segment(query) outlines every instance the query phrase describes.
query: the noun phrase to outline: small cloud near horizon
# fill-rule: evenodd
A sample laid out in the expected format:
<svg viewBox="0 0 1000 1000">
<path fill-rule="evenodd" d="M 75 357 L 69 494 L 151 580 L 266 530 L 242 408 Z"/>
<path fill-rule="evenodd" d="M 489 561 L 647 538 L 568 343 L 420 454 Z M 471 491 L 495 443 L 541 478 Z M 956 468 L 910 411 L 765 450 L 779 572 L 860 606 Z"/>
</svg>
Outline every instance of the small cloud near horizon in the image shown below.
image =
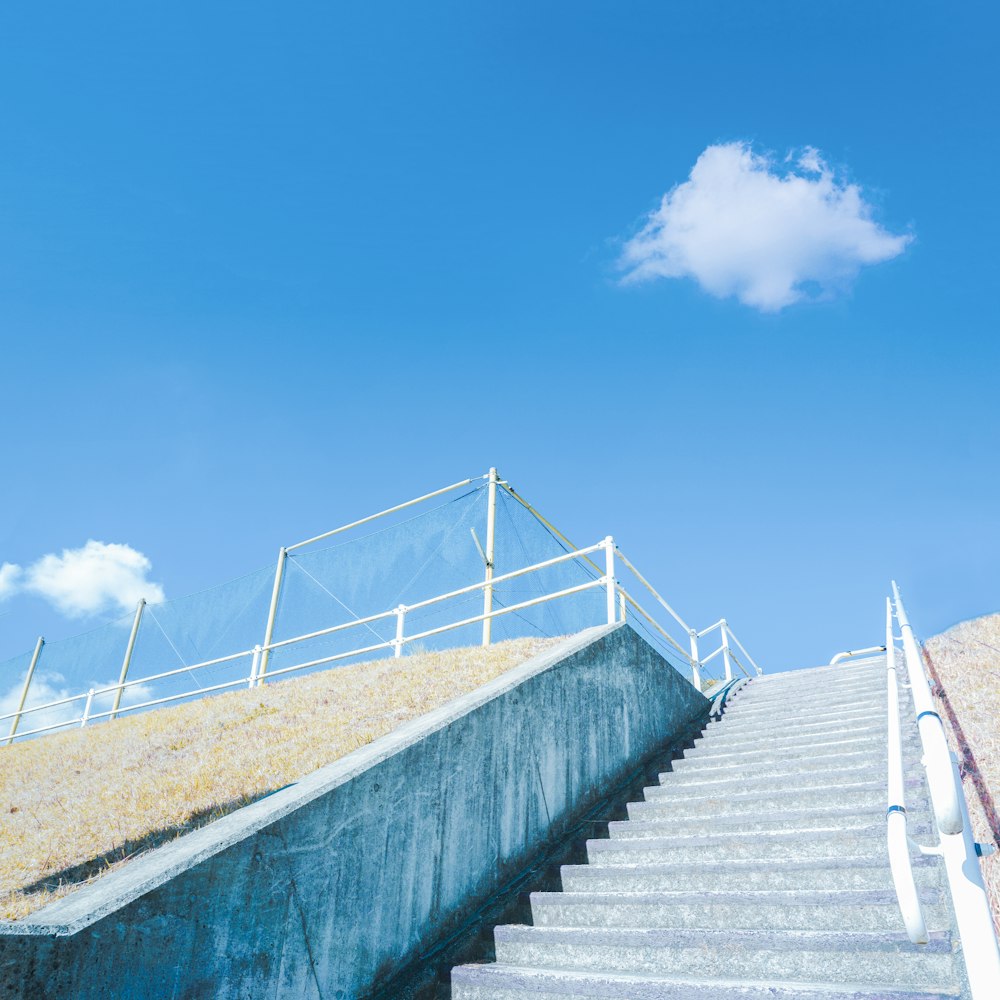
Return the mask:
<svg viewBox="0 0 1000 1000">
<path fill-rule="evenodd" d="M 125 613 L 133 608 L 141 597 L 154 604 L 166 600 L 162 585 L 147 579 L 153 565 L 147 556 L 126 544 L 88 540 L 84 546 L 76 549 L 64 549 L 61 554 L 46 554 L 26 568 L 10 563 L 0 565 L 0 600 L 22 593 L 34 594 L 44 599 L 67 617 L 76 618 L 111 610 Z"/>
<path fill-rule="evenodd" d="M 734 142 L 709 146 L 700 154 L 687 180 L 665 193 L 659 207 L 648 215 L 640 231 L 626 242 L 618 264 L 625 273 L 622 284 L 640 283 L 661 278 L 692 278 L 708 293 L 718 298 L 735 297 L 742 303 L 765 312 L 776 312 L 798 301 L 828 297 L 846 288 L 864 266 L 891 260 L 903 252 L 914 236 L 892 234 L 872 219 L 873 209 L 858 185 L 841 180 L 812 146 L 778 164 L 771 158 L 754 152 L 748 143 Z"/>
</svg>

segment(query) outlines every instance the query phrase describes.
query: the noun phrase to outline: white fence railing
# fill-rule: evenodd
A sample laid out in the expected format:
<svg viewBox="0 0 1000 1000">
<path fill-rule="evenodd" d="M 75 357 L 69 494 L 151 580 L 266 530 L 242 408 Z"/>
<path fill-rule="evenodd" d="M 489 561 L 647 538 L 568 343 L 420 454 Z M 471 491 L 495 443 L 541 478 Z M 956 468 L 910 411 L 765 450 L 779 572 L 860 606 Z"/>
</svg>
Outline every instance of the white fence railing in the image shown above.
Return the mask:
<svg viewBox="0 0 1000 1000">
<path fill-rule="evenodd" d="M 606 623 L 628 620 L 629 609 L 690 667 L 692 683 L 701 690 L 711 686 L 704 677 L 706 666 L 721 656 L 723 681 L 732 680 L 734 664 L 746 677 L 751 672 L 737 655 L 737 648 L 756 675 L 762 672 L 723 618 L 701 631 L 689 627 L 617 547 L 610 536 L 597 543 L 502 574 L 493 574 L 491 564 L 485 579 L 409 605 L 403 605 L 280 641 L 271 640 L 227 655 L 128 680 L 124 667 L 118 683 L 25 708 L 23 699 L 16 711 L 0 717 L 0 723 L 11 721 L 7 742 L 74 726 L 84 726 L 124 714 L 239 687 L 257 687 L 269 680 L 346 659 L 390 651 L 399 658 L 407 645 L 480 622 L 486 623 L 531 607 L 600 588 L 605 592 Z M 583 582 L 495 609 L 487 602 L 483 613 L 459 618 L 435 627 L 406 632 L 408 614 L 481 591 L 488 599 L 499 584 L 575 561 L 604 569 L 602 573 Z M 267 669 L 272 652 L 294 648 L 307 642 L 394 619 L 394 637 L 322 656 L 307 656 L 294 664 L 276 669 Z M 123 705 L 121 700 L 126 693 L 158 682 L 241 661 L 250 667 L 244 675 L 223 682 Z M 659 616 L 644 608 L 616 577 L 616 566 L 624 567 L 652 597 L 656 607 L 685 631 L 687 648 L 674 638 Z M 79 715 L 54 723 L 23 729 L 20 724 L 28 716 L 80 704 Z M 698 641 L 717 630 L 721 644 L 705 658 L 700 657 Z M 95 711 L 95 704 L 112 697 L 112 707 Z M 603 567 L 590 558 L 603 551 Z M 267 637 L 272 635 L 273 616 L 268 617 Z M 484 628 L 484 643 L 489 643 L 489 631 Z"/>
</svg>

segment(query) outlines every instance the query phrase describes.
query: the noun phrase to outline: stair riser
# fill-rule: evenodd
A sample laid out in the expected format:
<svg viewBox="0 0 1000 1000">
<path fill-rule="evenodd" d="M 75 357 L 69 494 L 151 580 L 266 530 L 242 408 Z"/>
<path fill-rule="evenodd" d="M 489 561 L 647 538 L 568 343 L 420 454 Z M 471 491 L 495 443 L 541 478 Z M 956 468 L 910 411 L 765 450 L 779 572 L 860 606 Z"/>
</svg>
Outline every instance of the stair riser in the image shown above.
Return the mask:
<svg viewBox="0 0 1000 1000">
<path fill-rule="evenodd" d="M 764 714 L 757 718 L 725 717 L 718 725 L 718 730 L 731 734 L 744 733 L 750 730 L 792 735 L 801 733 L 807 730 L 824 726 L 838 726 L 843 731 L 848 731 L 855 722 L 865 725 L 878 723 L 887 724 L 887 711 L 876 708 L 851 709 L 841 712 L 782 717 L 778 711 Z"/>
<path fill-rule="evenodd" d="M 783 694 L 772 697 L 749 697 L 736 699 L 726 709 L 726 715 L 741 716 L 764 712 L 780 711 L 786 714 L 798 715 L 815 712 L 820 713 L 848 706 L 877 706 L 883 709 L 887 703 L 887 691 L 885 685 L 871 689 L 854 689 L 810 697 L 798 697 L 788 694 Z"/>
<path fill-rule="evenodd" d="M 810 980 L 821 976 L 824 982 L 863 983 L 867 986 L 935 986 L 951 982 L 955 978 L 952 957 L 944 954 L 831 952 L 749 950 L 735 949 L 647 947 L 626 944 L 610 945 L 528 942 L 511 942 L 500 939 L 498 934 L 496 949 L 497 961 L 515 965 L 565 969 L 619 971 L 633 974 L 682 975 L 689 978 L 715 976 L 731 979 L 774 980 Z"/>
<path fill-rule="evenodd" d="M 716 891 L 765 890 L 799 890 L 805 884 L 816 890 L 834 890 L 851 889 L 875 891 L 895 891 L 889 867 L 874 866 L 836 868 L 825 866 L 809 869 L 797 867 L 784 869 L 774 865 L 751 866 L 708 871 L 699 865 L 686 868 L 666 864 L 661 871 L 608 867 L 564 866 L 562 870 L 562 887 L 567 892 L 643 892 L 688 890 L 697 891 L 709 884 Z M 941 882 L 940 872 L 934 865 L 914 866 L 915 883 L 923 888 L 937 887 Z"/>
<path fill-rule="evenodd" d="M 750 738 L 735 742 L 728 748 L 723 738 L 701 737 L 695 747 L 687 749 L 684 754 L 684 759 L 721 758 L 736 758 L 746 754 L 758 754 L 793 755 L 803 750 L 812 750 L 817 754 L 855 748 L 885 746 L 887 738 L 886 726 L 878 726 L 866 731 L 843 735 L 836 733 L 779 739 L 772 739 L 762 745 L 759 740 Z M 904 747 L 914 750 L 920 746 L 917 735 L 903 740 Z"/>
<path fill-rule="evenodd" d="M 543 927 L 663 928 L 674 929 L 880 931 L 905 933 L 898 905 L 850 906 L 747 904 L 678 905 L 647 903 L 575 903 L 570 897 L 561 902 L 532 900 L 533 925 Z M 947 926 L 949 915 L 943 906 L 924 906 L 924 914 L 929 926 L 938 929 Z"/>
<path fill-rule="evenodd" d="M 451 1000 L 942 1000 L 942 994 L 893 989 L 890 994 L 881 989 L 841 991 L 779 984 L 746 986 L 712 980 L 709 990 L 703 985 L 680 979 L 672 981 L 658 977 L 641 979 L 597 973 L 590 976 L 564 973 L 523 974 L 522 970 L 491 966 L 469 966 L 453 970 Z"/>
<path fill-rule="evenodd" d="M 663 774 L 669 774 L 675 778 L 690 775 L 709 777 L 730 773 L 760 775 L 775 773 L 802 773 L 813 770 L 843 769 L 866 765 L 881 765 L 884 770 L 887 753 L 885 746 L 816 756 L 810 753 L 790 757 L 784 754 L 745 763 L 729 761 L 717 762 L 698 760 L 679 760 L 672 763 L 673 770 Z"/>
<path fill-rule="evenodd" d="M 875 733 L 870 736 L 804 742 L 801 747 L 794 748 L 769 746 L 730 751 L 703 746 L 684 751 L 684 756 L 670 765 L 675 770 L 689 767 L 695 762 L 704 763 L 706 767 L 721 767 L 725 766 L 740 767 L 758 762 L 765 763 L 770 761 L 787 760 L 790 753 L 795 754 L 800 749 L 809 750 L 809 757 L 826 757 L 841 753 L 857 753 L 867 750 L 885 750 L 886 740 L 884 733 Z M 917 742 L 912 740 L 911 745 L 915 747 Z"/>
<path fill-rule="evenodd" d="M 662 786 L 674 789 L 701 788 L 707 793 L 713 790 L 729 789 L 746 791 L 768 784 L 793 790 L 796 784 L 811 786 L 827 781 L 847 783 L 883 779 L 887 766 L 885 758 L 875 758 L 850 765 L 842 765 L 836 760 L 821 766 L 817 765 L 799 768 L 793 762 L 781 767 L 773 766 L 742 775 L 738 773 L 733 774 L 729 769 L 710 769 L 703 772 L 695 770 L 679 772 L 664 772 L 658 776 Z M 920 764 L 912 763 L 904 766 L 904 776 L 911 778 L 920 778 Z"/>
<path fill-rule="evenodd" d="M 885 857 L 886 841 L 884 833 L 880 836 L 844 834 L 833 837 L 825 835 L 792 841 L 754 839 L 743 842 L 733 841 L 725 844 L 697 845 L 679 845 L 644 839 L 588 842 L 588 862 L 594 865 L 626 865 L 666 863 L 680 864 L 715 861 L 722 857 L 732 860 L 742 860 L 758 862 L 790 862 L 833 857 L 874 859 Z"/>
<path fill-rule="evenodd" d="M 887 725 L 885 717 L 878 717 L 857 725 L 846 726 L 839 723 L 828 723 L 817 726 L 809 726 L 790 731 L 786 727 L 770 730 L 740 729 L 728 730 L 721 725 L 710 725 L 702 735 L 695 738 L 694 743 L 695 748 L 711 746 L 759 746 L 771 744 L 790 747 L 813 741 L 829 741 L 839 739 L 862 738 L 877 736 L 886 739 Z M 908 733 L 906 738 L 913 738 Z"/>
<path fill-rule="evenodd" d="M 790 782 L 787 777 L 769 777 L 735 783 L 712 782 L 703 784 L 647 786 L 644 790 L 645 801 L 669 801 L 684 809 L 695 803 L 700 808 L 703 803 L 711 801 L 713 808 L 725 809 L 729 803 L 765 799 L 780 799 L 786 809 L 801 808 L 800 797 L 819 793 L 843 797 L 845 804 L 854 800 L 849 797 L 862 792 L 876 791 L 880 801 L 885 801 L 885 780 L 882 775 L 856 772 L 834 780 L 829 773 L 822 774 L 818 782 Z M 915 768 L 905 779 L 906 800 L 915 802 L 925 797 L 924 780 Z"/>
<path fill-rule="evenodd" d="M 609 839 L 634 839 L 644 837 L 681 837 L 712 836 L 732 832 L 761 834 L 840 830 L 868 829 L 884 819 L 885 808 L 878 810 L 860 810 L 852 814 L 836 816 L 811 816 L 806 812 L 793 816 L 770 819 L 753 815 L 736 817 L 700 817 L 696 819 L 679 819 L 662 810 L 657 814 L 630 814 L 629 821 L 608 823 Z M 917 814 L 909 811 L 909 833 L 917 837 L 917 830 L 930 831 L 930 817 L 928 813 Z"/>
</svg>

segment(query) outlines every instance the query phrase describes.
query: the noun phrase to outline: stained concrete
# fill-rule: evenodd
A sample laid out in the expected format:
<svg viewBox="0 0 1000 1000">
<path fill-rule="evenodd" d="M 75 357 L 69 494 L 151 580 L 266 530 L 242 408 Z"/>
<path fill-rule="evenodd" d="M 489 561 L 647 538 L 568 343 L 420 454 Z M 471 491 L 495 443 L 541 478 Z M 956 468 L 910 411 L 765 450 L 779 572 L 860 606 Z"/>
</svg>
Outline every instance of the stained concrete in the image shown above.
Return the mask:
<svg viewBox="0 0 1000 1000">
<path fill-rule="evenodd" d="M 480 688 L 293 785 L 155 851 L 18 923 L 0 923 L 0 997 L 135 998 L 355 998 L 383 986 L 417 954 L 443 937 L 471 909 L 519 871 L 540 844 L 569 825 L 638 761 L 708 714 L 709 703 L 626 625 L 583 632 Z"/>
</svg>

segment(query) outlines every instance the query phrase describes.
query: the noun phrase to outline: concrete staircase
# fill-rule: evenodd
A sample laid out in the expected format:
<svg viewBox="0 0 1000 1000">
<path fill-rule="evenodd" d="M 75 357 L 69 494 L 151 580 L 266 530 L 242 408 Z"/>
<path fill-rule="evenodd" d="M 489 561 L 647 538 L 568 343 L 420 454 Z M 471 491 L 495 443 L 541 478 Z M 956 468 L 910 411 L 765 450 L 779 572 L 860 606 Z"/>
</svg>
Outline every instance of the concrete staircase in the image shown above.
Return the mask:
<svg viewBox="0 0 1000 1000">
<path fill-rule="evenodd" d="M 912 945 L 905 934 L 892 885 L 886 850 L 886 677 L 883 659 L 758 678 L 733 697 L 722 719 L 709 724 L 700 740 L 628 809 L 628 821 L 609 824 L 609 839 L 587 841 L 589 864 L 562 867 L 562 891 L 531 894 L 532 925 L 495 928 L 496 964 L 458 966 L 452 972 L 452 1000 L 573 1000 L 600 997 L 628 1000 L 874 1000 L 966 997 L 964 969 L 943 871 L 936 858 L 916 857 L 914 866 L 932 939 L 926 946 Z M 932 843 L 929 808 L 908 692 L 900 691 L 910 835 Z"/>
</svg>

